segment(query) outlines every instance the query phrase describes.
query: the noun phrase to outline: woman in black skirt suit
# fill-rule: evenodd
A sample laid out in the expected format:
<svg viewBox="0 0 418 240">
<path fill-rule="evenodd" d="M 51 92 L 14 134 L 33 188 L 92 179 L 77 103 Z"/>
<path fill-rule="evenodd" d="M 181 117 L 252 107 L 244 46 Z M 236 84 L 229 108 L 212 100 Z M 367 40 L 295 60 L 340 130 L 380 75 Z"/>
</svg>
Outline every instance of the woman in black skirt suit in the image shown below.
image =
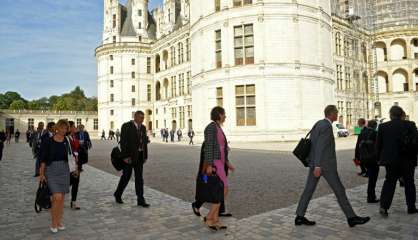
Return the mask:
<svg viewBox="0 0 418 240">
<path fill-rule="evenodd" d="M 65 136 L 69 129 L 68 121 L 64 120 L 59 120 L 55 127 L 55 135 L 47 141 L 42 142 L 41 151 L 41 159 L 40 176 L 39 181 L 46 181 L 52 196 L 52 208 L 50 209 L 52 221 L 50 228 L 52 233 L 56 233 L 60 230 L 65 230 L 65 228 L 61 221 L 62 221 L 64 205 L 64 195 L 69 192 L 70 178 L 69 163 L 68 165 L 69 154 L 72 154 L 70 148 L 69 144 L 65 137 Z"/>
</svg>

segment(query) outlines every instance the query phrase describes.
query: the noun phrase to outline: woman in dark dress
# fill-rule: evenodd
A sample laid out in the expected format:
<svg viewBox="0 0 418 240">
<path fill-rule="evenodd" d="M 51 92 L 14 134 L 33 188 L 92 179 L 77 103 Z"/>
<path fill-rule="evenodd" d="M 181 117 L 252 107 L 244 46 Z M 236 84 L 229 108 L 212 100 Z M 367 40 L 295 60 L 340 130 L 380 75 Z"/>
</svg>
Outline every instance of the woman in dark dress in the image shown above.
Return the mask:
<svg viewBox="0 0 418 240">
<path fill-rule="evenodd" d="M 47 141 L 42 142 L 42 148 L 40 162 L 41 160 L 40 174 L 39 181 L 46 182 L 52 195 L 52 206 L 50 211 L 51 213 L 52 222 L 50 227 L 51 233 L 56 233 L 60 230 L 65 230 L 65 228 L 61 221 L 62 221 L 64 206 L 64 200 L 65 194 L 69 192 L 70 178 L 70 173 L 68 160 L 72 153 L 71 152 L 69 144 L 65 137 L 69 129 L 68 121 L 64 120 L 59 120 L 55 127 L 55 135 Z"/>
</svg>

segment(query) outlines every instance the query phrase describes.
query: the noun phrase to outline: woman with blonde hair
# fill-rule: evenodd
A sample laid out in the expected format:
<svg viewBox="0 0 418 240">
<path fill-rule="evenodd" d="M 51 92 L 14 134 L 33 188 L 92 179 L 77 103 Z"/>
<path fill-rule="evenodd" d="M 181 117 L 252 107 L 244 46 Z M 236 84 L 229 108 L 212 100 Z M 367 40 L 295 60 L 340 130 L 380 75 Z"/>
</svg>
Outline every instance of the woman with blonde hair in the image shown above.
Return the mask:
<svg viewBox="0 0 418 240">
<path fill-rule="evenodd" d="M 52 222 L 50 227 L 51 233 L 56 233 L 60 230 L 65 230 L 65 227 L 62 223 L 64 204 L 64 200 L 65 194 L 69 192 L 70 178 L 70 173 L 68 161 L 72 153 L 68 142 L 65 137 L 69 129 L 69 124 L 67 120 L 60 119 L 55 126 L 55 135 L 42 143 L 42 150 L 40 160 L 41 164 L 39 182 L 46 182 L 52 195 L 51 201 L 52 205 L 50 212 L 51 214 Z"/>
</svg>

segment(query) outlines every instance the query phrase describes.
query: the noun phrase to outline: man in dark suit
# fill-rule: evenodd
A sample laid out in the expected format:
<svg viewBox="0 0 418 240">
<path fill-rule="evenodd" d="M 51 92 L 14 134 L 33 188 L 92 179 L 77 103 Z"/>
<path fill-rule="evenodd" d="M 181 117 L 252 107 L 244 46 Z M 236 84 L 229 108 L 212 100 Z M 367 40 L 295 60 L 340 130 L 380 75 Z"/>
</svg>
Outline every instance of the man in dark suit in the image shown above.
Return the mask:
<svg viewBox="0 0 418 240">
<path fill-rule="evenodd" d="M 141 111 L 137 111 L 134 115 L 134 120 L 124 123 L 121 128 L 121 137 L 120 144 L 122 156 L 126 156 L 124 160 L 125 164 L 116 192 L 113 194 L 117 203 L 122 204 L 123 202 L 121 197 L 132 175 L 132 170 L 135 170 L 135 186 L 137 198 L 137 205 L 145 208 L 149 207 L 144 198 L 143 193 L 143 188 L 144 184 L 143 179 L 143 166 L 148 157 L 148 151 L 147 146 L 149 141 L 146 132 L 146 127 L 142 124 L 144 120 L 144 113 Z"/>
<path fill-rule="evenodd" d="M 333 131 L 332 122 L 336 121 L 338 117 L 338 111 L 335 105 L 330 105 L 325 108 L 325 119 L 318 121 L 313 128 L 310 137 L 312 143 L 309 155 L 309 172 L 305 188 L 298 205 L 296 213 L 295 225 L 315 225 L 315 222 L 308 220 L 305 216 L 306 211 L 321 176 L 323 176 L 332 189 L 337 198 L 339 204 L 347 218 L 350 227 L 354 227 L 355 225 L 367 223 L 370 219 L 369 217 L 360 217 L 355 214 L 350 203 L 347 198 L 345 189 L 339 177 L 337 169 L 337 164 L 334 135 Z"/>
<path fill-rule="evenodd" d="M 405 194 L 409 214 L 413 214 L 418 212 L 416 208 L 416 190 L 414 182 L 414 174 L 417 163 L 417 150 L 418 146 L 407 146 L 406 139 L 416 139 L 418 134 L 415 123 L 408 121 L 402 120 L 403 112 L 402 108 L 398 106 L 393 106 L 390 110 L 390 115 L 391 121 L 384 123 L 379 126 L 377 141 L 377 151 L 380 164 L 385 166 L 386 170 L 386 175 L 381 194 L 380 214 L 386 217 L 388 216 L 388 209 L 390 208 L 398 179 L 402 177 L 405 185 Z"/>
<path fill-rule="evenodd" d="M 362 140 L 362 134 L 360 133 L 358 136 L 355 149 L 355 158 L 356 160 L 360 160 L 359 149 L 359 145 Z M 361 171 L 358 175 L 360 176 L 367 177 L 368 176 L 366 168 L 364 164 L 360 161 L 360 165 Z M 360 118 L 358 121 L 358 125 L 361 129 L 361 132 L 366 128 L 366 121 L 364 118 Z"/>
</svg>

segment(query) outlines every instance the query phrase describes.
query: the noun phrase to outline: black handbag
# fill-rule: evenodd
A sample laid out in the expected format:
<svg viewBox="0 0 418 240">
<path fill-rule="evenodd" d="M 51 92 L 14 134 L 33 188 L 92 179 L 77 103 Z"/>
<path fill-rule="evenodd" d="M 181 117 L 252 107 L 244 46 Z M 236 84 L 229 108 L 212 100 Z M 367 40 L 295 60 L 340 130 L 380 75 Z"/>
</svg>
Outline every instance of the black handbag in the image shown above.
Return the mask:
<svg viewBox="0 0 418 240">
<path fill-rule="evenodd" d="M 293 151 L 293 153 L 302 163 L 305 167 L 309 167 L 309 163 L 307 159 L 307 158 L 309 155 L 311 148 L 311 141 L 309 138 L 310 135 L 312 131 L 316 126 L 316 123 L 314 126 L 308 133 L 305 137 L 300 140 L 296 147 Z"/>
<path fill-rule="evenodd" d="M 51 207 L 51 198 L 50 200 L 51 195 L 48 187 L 46 183 L 44 182 L 40 182 L 39 185 L 36 195 L 35 206 L 35 211 L 38 213 L 42 211 L 42 209 L 50 209 Z"/>
<path fill-rule="evenodd" d="M 120 146 L 117 146 L 113 148 L 111 154 L 111 162 L 113 166 L 117 171 L 121 171 L 124 167 L 125 163 L 124 165 L 122 153 L 119 147 Z"/>
<path fill-rule="evenodd" d="M 214 203 L 216 204 L 221 202 L 224 198 L 224 186 L 222 180 L 215 174 L 210 175 L 212 176 L 207 176 L 203 174 L 198 174 L 196 181 L 196 199 L 197 201 L 202 202 Z"/>
</svg>

